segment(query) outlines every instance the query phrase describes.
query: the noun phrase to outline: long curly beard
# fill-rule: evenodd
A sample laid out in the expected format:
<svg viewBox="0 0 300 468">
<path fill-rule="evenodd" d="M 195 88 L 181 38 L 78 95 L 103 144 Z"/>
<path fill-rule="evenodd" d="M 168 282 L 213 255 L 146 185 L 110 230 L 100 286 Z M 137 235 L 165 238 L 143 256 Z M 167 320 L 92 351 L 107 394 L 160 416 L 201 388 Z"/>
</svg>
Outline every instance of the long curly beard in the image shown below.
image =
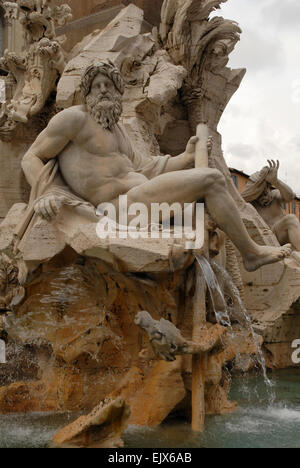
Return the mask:
<svg viewBox="0 0 300 468">
<path fill-rule="evenodd" d="M 118 122 L 122 113 L 122 101 L 121 96 L 113 95 L 109 94 L 105 100 L 104 100 L 90 96 L 86 96 L 86 103 L 89 113 L 93 119 L 105 129 L 111 130 Z"/>
</svg>

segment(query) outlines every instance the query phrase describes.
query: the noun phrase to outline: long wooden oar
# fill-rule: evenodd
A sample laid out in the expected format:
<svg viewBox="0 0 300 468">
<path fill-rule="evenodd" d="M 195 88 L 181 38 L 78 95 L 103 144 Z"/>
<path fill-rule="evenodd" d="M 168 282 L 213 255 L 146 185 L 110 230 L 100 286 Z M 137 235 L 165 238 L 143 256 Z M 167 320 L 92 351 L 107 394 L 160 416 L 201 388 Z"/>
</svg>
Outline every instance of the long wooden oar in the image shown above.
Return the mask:
<svg viewBox="0 0 300 468">
<path fill-rule="evenodd" d="M 193 355 L 192 374 L 192 430 L 203 433 L 205 425 L 205 378 L 207 363 L 207 354 Z M 201 338 L 201 332 L 206 323 L 206 283 L 199 265 L 196 261 L 196 286 L 193 307 L 193 333 L 192 338 L 194 342 L 198 342 Z M 209 136 L 209 127 L 205 124 L 199 124 L 197 128 L 197 134 L 199 140 L 196 146 L 195 168 L 203 168 L 209 166 L 209 158 L 207 144 Z M 208 250 L 208 246 L 207 242 L 208 236 L 206 236 L 206 244 L 203 248 Z"/>
</svg>

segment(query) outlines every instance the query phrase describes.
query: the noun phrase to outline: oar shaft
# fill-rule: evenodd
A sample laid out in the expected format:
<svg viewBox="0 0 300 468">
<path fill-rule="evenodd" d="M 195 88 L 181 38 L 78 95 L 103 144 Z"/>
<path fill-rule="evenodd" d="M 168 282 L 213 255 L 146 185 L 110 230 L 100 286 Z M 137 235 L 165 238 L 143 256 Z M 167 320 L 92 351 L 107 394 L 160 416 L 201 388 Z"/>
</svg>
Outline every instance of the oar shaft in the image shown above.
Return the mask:
<svg viewBox="0 0 300 468">
<path fill-rule="evenodd" d="M 199 140 L 196 146 L 195 168 L 209 167 L 209 159 L 207 143 L 208 140 L 210 135 L 209 132 L 209 127 L 205 124 L 200 124 L 197 126 L 197 130 L 196 135 L 198 136 Z"/>
</svg>

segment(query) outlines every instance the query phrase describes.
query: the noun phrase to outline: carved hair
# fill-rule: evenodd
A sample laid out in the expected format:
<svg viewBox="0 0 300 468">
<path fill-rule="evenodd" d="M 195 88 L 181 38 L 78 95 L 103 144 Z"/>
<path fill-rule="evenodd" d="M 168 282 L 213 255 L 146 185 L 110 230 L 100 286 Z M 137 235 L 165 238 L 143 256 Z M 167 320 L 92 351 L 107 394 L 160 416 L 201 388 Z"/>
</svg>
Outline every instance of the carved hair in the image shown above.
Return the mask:
<svg viewBox="0 0 300 468">
<path fill-rule="evenodd" d="M 80 87 L 83 95 L 85 99 L 87 95 L 88 95 L 91 89 L 92 84 L 95 78 L 99 73 L 106 76 L 113 82 L 115 87 L 120 94 L 123 95 L 125 88 L 124 81 L 117 67 L 109 60 L 108 61 L 96 63 L 88 67 L 84 73 L 82 77 Z"/>
</svg>

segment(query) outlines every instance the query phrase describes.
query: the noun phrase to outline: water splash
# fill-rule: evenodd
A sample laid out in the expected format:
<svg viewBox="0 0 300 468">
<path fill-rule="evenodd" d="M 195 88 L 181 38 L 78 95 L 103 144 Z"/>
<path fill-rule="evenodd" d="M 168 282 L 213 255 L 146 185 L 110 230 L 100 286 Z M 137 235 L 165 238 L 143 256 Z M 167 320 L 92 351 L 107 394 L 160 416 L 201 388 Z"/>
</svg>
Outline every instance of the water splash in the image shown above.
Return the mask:
<svg viewBox="0 0 300 468">
<path fill-rule="evenodd" d="M 231 328 L 231 323 L 225 298 L 215 274 L 208 260 L 204 257 L 200 257 L 196 256 L 196 259 L 203 273 L 207 286 L 209 290 L 212 304 L 217 321 L 221 325 Z"/>
<path fill-rule="evenodd" d="M 227 284 L 229 284 L 235 299 L 238 303 L 240 310 L 243 315 L 246 324 L 256 345 L 257 349 L 257 357 L 260 365 L 263 372 L 264 379 L 267 386 L 271 388 L 274 386 L 273 382 L 268 378 L 265 358 L 261 346 L 259 342 L 259 336 L 255 332 L 252 323 L 251 319 L 247 311 L 241 298 L 240 293 L 238 289 L 234 283 L 231 277 L 225 269 L 220 265 L 215 262 L 212 262 L 213 268 L 217 270 Z M 272 393 L 272 402 L 274 402 L 275 397 Z"/>
<path fill-rule="evenodd" d="M 225 298 L 217 278 L 215 271 L 223 278 L 225 284 L 229 285 L 234 297 L 238 304 L 244 320 L 243 320 L 252 337 L 257 349 L 257 358 L 263 373 L 264 380 L 266 385 L 269 390 L 269 400 L 270 404 L 274 403 L 276 395 L 273 388 L 275 384 L 268 378 L 265 359 L 259 340 L 259 336 L 254 331 L 251 319 L 242 301 L 239 290 L 233 282 L 231 277 L 223 267 L 215 262 L 211 262 L 211 265 L 206 258 L 197 256 L 196 259 L 200 266 L 207 284 L 210 293 L 211 299 L 217 320 L 220 324 L 231 327 L 231 322 Z M 223 312 L 216 311 L 215 300 L 216 297 L 221 298 L 221 302 L 225 308 Z"/>
</svg>

